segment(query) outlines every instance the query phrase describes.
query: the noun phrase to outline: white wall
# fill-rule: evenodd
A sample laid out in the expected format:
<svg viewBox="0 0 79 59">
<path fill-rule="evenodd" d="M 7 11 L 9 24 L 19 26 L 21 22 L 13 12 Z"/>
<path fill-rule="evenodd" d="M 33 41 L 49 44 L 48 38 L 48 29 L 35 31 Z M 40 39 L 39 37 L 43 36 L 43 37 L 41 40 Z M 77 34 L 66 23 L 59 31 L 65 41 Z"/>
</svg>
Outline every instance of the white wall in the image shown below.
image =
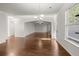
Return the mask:
<svg viewBox="0 0 79 59">
<path fill-rule="evenodd" d="M 3 13 L 0 12 L 0 43 L 1 43 L 5 42 L 8 37 L 8 24 L 7 15 Z"/>
<path fill-rule="evenodd" d="M 24 28 L 25 36 L 26 36 L 35 32 L 35 28 L 34 24 L 29 22 L 25 22 L 24 24 Z"/>
<path fill-rule="evenodd" d="M 15 24 L 15 35 L 16 37 L 25 37 L 27 35 L 31 33 L 30 31 L 32 31 L 32 29 L 30 29 L 30 26 L 31 24 L 27 24 L 25 25 L 26 22 L 28 23 L 28 22 L 34 21 L 33 16 L 30 15 L 24 16 L 23 17 L 17 17 L 18 18 L 18 21 L 16 22 L 16 24 Z M 27 28 L 29 28 L 29 30 L 26 31 Z M 27 26 L 29 26 L 27 27 Z M 32 26 L 31 27 L 32 27 Z M 28 32 L 29 31 L 29 32 Z"/>
<path fill-rule="evenodd" d="M 14 18 L 9 16 L 8 17 L 8 28 L 9 32 L 8 30 L 9 34 L 8 36 L 16 35 L 15 34 L 15 27 Z"/>
<path fill-rule="evenodd" d="M 23 17 L 18 17 L 19 19 L 15 25 L 15 33 L 16 37 L 25 37 L 26 36 L 25 31 L 25 27 L 24 23 L 26 22 L 30 22 L 35 21 L 38 19 L 34 19 L 34 15 L 27 15 Z M 51 26 L 52 24 L 52 29 L 51 31 L 52 37 L 54 32 L 53 29 L 54 31 L 53 25 L 54 27 L 53 22 L 54 22 L 53 15 L 45 15 L 44 19 L 42 20 L 47 21 L 52 23 Z M 46 28 L 45 30 L 46 26 L 44 25 L 43 24 L 42 28 L 45 27 L 42 31 L 46 32 L 47 30 Z M 35 29 L 36 32 L 37 30 L 40 31 L 38 27 L 36 31 Z M 36 25 L 37 28 L 39 25 Z M 31 28 L 33 26 L 32 24 Z M 29 34 L 31 33 L 29 32 L 28 32 Z M 36 14 L 35 16 L 37 16 Z M 30 27 L 29 25 L 28 27 Z M 29 31 L 31 31 L 30 29 Z M 26 27 L 27 27 L 27 26 L 26 25 Z M 26 30 L 26 32 L 27 32 L 27 31 Z"/>
<path fill-rule="evenodd" d="M 24 27 L 24 22 L 20 21 L 20 18 L 15 24 L 15 36 L 18 37 L 24 37 L 25 36 Z"/>
<path fill-rule="evenodd" d="M 73 5 L 74 4 L 65 4 L 61 9 L 57 15 L 57 40 L 68 52 L 72 55 L 79 55 L 78 51 L 79 53 L 79 47 L 77 47 L 69 42 L 65 40 L 65 11 Z"/>
<path fill-rule="evenodd" d="M 47 24 L 35 24 L 35 32 L 47 32 Z"/>
</svg>

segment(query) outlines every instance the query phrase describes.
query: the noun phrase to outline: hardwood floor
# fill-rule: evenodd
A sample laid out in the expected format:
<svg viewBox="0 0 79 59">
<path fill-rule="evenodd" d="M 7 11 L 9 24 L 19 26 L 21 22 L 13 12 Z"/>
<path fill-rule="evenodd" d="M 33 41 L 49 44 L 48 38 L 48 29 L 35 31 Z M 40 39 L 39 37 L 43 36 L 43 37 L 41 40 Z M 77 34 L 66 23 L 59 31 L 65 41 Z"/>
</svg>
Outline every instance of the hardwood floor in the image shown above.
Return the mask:
<svg viewBox="0 0 79 59">
<path fill-rule="evenodd" d="M 46 33 L 45 34 L 43 33 L 34 33 L 30 35 L 29 35 L 27 39 L 27 37 L 23 38 L 21 37 L 17 37 L 15 38 L 14 36 L 9 39 L 8 39 L 7 43 L 0 44 L 0 55 L 3 56 L 1 55 L 5 56 L 4 55 L 8 56 L 12 55 L 10 56 L 70 56 L 70 54 L 58 43 L 57 42 L 55 39 L 51 39 L 49 35 L 48 37 Z"/>
</svg>

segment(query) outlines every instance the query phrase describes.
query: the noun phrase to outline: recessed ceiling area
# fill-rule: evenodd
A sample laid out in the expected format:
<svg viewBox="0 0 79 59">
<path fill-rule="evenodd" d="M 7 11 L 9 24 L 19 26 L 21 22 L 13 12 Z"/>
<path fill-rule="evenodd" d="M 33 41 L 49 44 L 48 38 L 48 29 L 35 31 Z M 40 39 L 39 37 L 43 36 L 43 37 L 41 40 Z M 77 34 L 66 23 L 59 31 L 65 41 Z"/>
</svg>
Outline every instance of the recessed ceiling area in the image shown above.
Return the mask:
<svg viewBox="0 0 79 59">
<path fill-rule="evenodd" d="M 63 5 L 63 3 L 0 3 L 0 11 L 2 11 L 10 14 L 17 15 L 33 15 L 46 14 L 53 14 L 58 12 L 59 10 Z"/>
</svg>

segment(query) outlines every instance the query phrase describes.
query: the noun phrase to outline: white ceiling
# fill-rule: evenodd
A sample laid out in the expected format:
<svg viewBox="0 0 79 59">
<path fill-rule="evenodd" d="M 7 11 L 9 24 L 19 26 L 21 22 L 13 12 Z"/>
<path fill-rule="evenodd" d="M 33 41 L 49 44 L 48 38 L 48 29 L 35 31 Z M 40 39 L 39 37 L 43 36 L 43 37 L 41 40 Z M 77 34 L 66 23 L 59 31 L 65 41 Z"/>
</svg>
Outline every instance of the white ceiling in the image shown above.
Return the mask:
<svg viewBox="0 0 79 59">
<path fill-rule="evenodd" d="M 61 3 L 0 3 L 0 11 L 3 11 L 11 14 L 18 15 L 36 15 L 39 14 L 37 15 L 42 14 L 53 14 L 58 12 L 58 10 L 64 5 Z"/>
</svg>

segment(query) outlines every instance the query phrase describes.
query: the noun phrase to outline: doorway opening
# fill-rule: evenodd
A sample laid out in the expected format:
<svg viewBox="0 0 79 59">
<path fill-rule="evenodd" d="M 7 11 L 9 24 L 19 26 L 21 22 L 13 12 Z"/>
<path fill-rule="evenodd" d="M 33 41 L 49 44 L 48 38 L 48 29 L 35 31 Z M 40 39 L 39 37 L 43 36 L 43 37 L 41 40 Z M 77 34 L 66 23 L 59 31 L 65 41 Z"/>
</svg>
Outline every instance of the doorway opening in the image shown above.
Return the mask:
<svg viewBox="0 0 79 59">
<path fill-rule="evenodd" d="M 30 36 L 28 35 L 33 36 L 39 38 L 37 37 L 42 38 L 51 38 L 51 22 L 43 21 L 32 21 L 30 22 L 25 22 L 24 26 L 25 36 Z"/>
</svg>

